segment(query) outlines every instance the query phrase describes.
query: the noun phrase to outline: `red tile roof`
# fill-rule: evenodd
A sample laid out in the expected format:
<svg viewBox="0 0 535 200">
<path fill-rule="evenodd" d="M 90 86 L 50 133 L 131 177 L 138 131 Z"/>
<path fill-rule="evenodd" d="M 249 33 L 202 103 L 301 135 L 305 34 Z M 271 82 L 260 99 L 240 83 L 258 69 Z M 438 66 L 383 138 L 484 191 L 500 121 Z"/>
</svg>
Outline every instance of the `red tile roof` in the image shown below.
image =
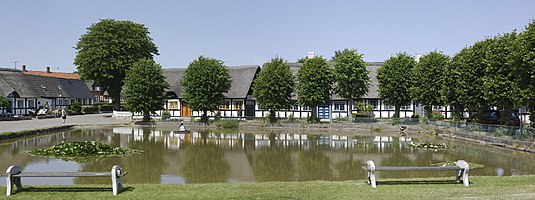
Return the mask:
<svg viewBox="0 0 535 200">
<path fill-rule="evenodd" d="M 41 76 L 45 76 L 61 78 L 70 79 L 80 79 L 80 77 L 77 73 L 73 73 L 55 72 L 37 71 L 25 70 L 27 71 L 23 71 L 23 73 L 28 74 Z"/>
</svg>

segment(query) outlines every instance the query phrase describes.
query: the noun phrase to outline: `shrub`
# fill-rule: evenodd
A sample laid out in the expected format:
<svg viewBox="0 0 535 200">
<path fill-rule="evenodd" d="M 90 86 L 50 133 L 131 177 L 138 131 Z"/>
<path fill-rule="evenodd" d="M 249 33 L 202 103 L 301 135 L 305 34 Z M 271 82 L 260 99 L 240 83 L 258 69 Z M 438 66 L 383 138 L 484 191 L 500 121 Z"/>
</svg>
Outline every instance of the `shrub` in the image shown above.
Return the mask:
<svg viewBox="0 0 535 200">
<path fill-rule="evenodd" d="M 410 117 L 413 118 L 420 118 L 420 115 L 418 114 L 414 114 Z"/>
<path fill-rule="evenodd" d="M 321 122 L 319 121 L 321 120 L 317 117 L 313 116 L 307 118 L 307 123 L 313 124 Z"/>
<path fill-rule="evenodd" d="M 348 122 L 349 121 L 348 117 L 337 117 L 339 118 L 335 118 L 334 117 L 333 122 L 337 123 L 344 122 Z"/>
<path fill-rule="evenodd" d="M 101 105 L 100 107 L 100 111 L 103 112 L 112 112 L 114 108 L 114 106 L 112 105 Z"/>
<path fill-rule="evenodd" d="M 171 116 L 170 112 L 166 111 L 164 111 L 161 115 L 162 120 L 166 120 L 165 121 L 170 119 L 171 117 Z"/>
<path fill-rule="evenodd" d="M 443 120 L 444 118 L 444 116 L 441 111 L 435 110 L 433 110 L 431 115 L 431 119 L 438 120 Z"/>
<path fill-rule="evenodd" d="M 293 114 L 293 113 L 289 115 L 288 118 L 288 122 L 290 122 L 291 123 L 296 121 L 296 119 Z"/>
<path fill-rule="evenodd" d="M 372 106 L 367 104 L 363 104 L 362 102 L 357 102 L 356 101 L 355 106 L 358 111 L 358 114 L 367 115 L 368 115 L 373 112 L 373 108 Z"/>
<path fill-rule="evenodd" d="M 215 123 L 218 128 L 230 129 L 234 129 L 239 128 L 239 121 L 237 120 L 218 120 L 220 121 L 216 121 Z"/>
<path fill-rule="evenodd" d="M 91 114 L 100 112 L 99 111 L 99 107 L 97 106 L 82 106 L 81 108 L 81 112 L 87 114 Z"/>
<path fill-rule="evenodd" d="M 69 106 L 69 110 L 74 113 L 81 113 L 82 108 L 80 104 L 81 103 L 76 102 L 74 103 L 73 103 Z"/>
</svg>

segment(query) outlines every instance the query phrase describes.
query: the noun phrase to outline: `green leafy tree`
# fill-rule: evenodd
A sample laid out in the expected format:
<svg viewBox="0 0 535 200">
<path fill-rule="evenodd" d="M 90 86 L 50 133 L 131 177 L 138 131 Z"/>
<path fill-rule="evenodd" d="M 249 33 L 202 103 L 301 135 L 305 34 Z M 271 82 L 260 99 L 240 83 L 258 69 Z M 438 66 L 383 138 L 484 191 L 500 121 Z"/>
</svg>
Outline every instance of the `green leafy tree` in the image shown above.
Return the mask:
<svg viewBox="0 0 535 200">
<path fill-rule="evenodd" d="M 433 51 L 426 55 L 421 58 L 419 62 L 415 66 L 412 71 L 413 85 L 409 88 L 410 94 L 413 100 L 423 105 L 426 112 L 426 116 L 430 119 L 432 112 L 432 105 L 443 105 L 443 99 L 441 95 L 442 84 L 446 68 L 450 61 L 450 57 L 439 52 Z"/>
<path fill-rule="evenodd" d="M 470 47 L 468 47 L 463 49 L 455 55 L 449 65 L 447 65 L 444 71 L 444 75 L 442 85 L 440 92 L 444 103 L 453 107 L 453 118 L 457 120 L 462 119 L 462 113 L 464 109 L 468 107 L 468 102 L 471 97 L 469 93 L 470 91 L 469 89 L 472 82 L 476 80 L 475 74 L 469 69 L 468 68 L 469 64 L 466 62 L 470 59 L 468 57 L 472 50 Z"/>
<path fill-rule="evenodd" d="M 284 59 L 276 57 L 264 65 L 258 76 L 255 80 L 253 88 L 253 93 L 259 103 L 259 106 L 263 109 L 268 109 L 270 113 L 270 122 L 274 123 L 276 119 L 275 111 L 289 108 L 294 103 L 290 100 L 294 91 L 295 83 L 294 77 L 289 66 Z"/>
<path fill-rule="evenodd" d="M 225 98 L 224 94 L 230 89 L 232 81 L 228 69 L 222 61 L 212 58 L 208 58 L 200 55 L 197 59 L 190 63 L 181 81 L 182 86 L 184 90 L 184 97 L 194 111 L 202 111 L 203 115 L 201 119 L 204 123 L 208 124 L 208 117 L 207 115 L 208 111 L 212 112 L 218 108 L 223 102 Z"/>
<path fill-rule="evenodd" d="M 485 57 L 487 65 L 486 64 L 485 76 L 483 76 L 483 92 L 485 100 L 491 105 L 494 105 L 503 111 L 500 115 L 500 121 L 504 124 L 508 123 L 515 103 L 519 93 L 519 89 L 515 81 L 512 62 L 508 62 L 514 54 L 517 36 L 516 32 L 512 32 L 486 39 L 488 41 L 487 52 Z"/>
<path fill-rule="evenodd" d="M 359 54 L 356 49 L 345 49 L 341 51 L 335 51 L 335 55 L 333 56 L 332 60 L 334 64 L 334 76 L 336 81 L 336 85 L 334 89 L 339 96 L 343 98 L 349 99 L 348 114 L 350 121 L 352 121 L 352 107 L 354 104 L 353 100 L 357 100 L 363 98 L 361 97 L 367 94 L 370 83 L 369 73 L 366 68 L 367 64 L 363 59 L 363 54 Z"/>
<path fill-rule="evenodd" d="M 317 57 L 313 58 L 307 59 L 303 65 L 298 72 L 298 104 L 302 106 L 309 106 L 312 110 L 312 121 L 317 121 L 317 113 L 316 106 L 330 102 L 330 96 L 334 79 L 332 69 L 328 65 L 325 59 L 321 57 Z"/>
<path fill-rule="evenodd" d="M 158 49 L 149 36 L 149 31 L 144 25 L 135 23 L 130 21 L 122 21 L 110 19 L 105 19 L 93 24 L 87 28 L 87 33 L 81 36 L 75 47 L 77 53 L 74 62 L 82 79 L 87 80 L 92 80 L 104 87 L 106 87 L 109 94 L 114 100 L 116 107 L 120 106 L 120 95 L 126 74 L 134 63 L 142 59 L 152 59 L 154 55 L 158 55 Z"/>
<path fill-rule="evenodd" d="M 513 64 L 513 72 L 515 79 L 515 81 L 520 90 L 517 98 L 515 102 L 518 107 L 522 107 L 527 108 L 531 111 L 535 111 L 535 20 L 532 20 L 525 28 L 525 30 L 518 35 L 518 38 L 515 44 L 516 49 L 513 56 L 511 56 L 509 61 Z M 535 121 L 535 115 L 531 114 L 530 117 L 530 121 Z"/>
<path fill-rule="evenodd" d="M 165 100 L 165 89 L 169 88 L 169 84 L 165 80 L 163 73 L 162 67 L 151 59 L 144 59 L 134 63 L 132 68 L 128 71 L 122 91 L 122 95 L 124 98 L 125 107 L 132 112 L 139 112 L 143 113 L 143 121 L 150 121 L 150 114 L 158 110 L 161 110 Z"/>
<path fill-rule="evenodd" d="M 395 106 L 395 115 L 394 117 L 398 118 L 400 113 L 401 106 L 408 105 L 412 102 L 410 97 L 409 90 L 412 84 L 411 80 L 412 70 L 416 64 L 415 59 L 406 53 L 398 53 L 385 61 L 381 68 L 379 68 L 377 76 L 379 88 L 379 94 L 385 103 Z"/>
<path fill-rule="evenodd" d="M 9 106 L 10 102 L 6 97 L 0 96 L 0 107 L 7 108 Z"/>
</svg>

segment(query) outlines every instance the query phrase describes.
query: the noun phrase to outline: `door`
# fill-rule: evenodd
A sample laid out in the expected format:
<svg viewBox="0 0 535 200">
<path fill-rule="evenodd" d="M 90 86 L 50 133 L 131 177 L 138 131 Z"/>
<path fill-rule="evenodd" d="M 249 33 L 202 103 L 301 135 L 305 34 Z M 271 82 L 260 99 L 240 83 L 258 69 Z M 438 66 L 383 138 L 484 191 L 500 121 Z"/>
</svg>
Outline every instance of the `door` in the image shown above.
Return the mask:
<svg viewBox="0 0 535 200">
<path fill-rule="evenodd" d="M 181 101 L 181 116 L 184 117 L 191 117 L 192 111 L 191 113 L 191 108 L 189 106 L 185 101 Z"/>
<path fill-rule="evenodd" d="M 321 119 L 329 119 L 329 113 L 330 115 L 329 109 L 329 105 L 321 105 L 319 106 L 318 107 L 318 118 Z"/>
<path fill-rule="evenodd" d="M 255 114 L 255 101 L 251 100 L 247 100 L 246 102 L 245 111 L 245 117 L 248 119 L 250 119 L 254 118 Z"/>
</svg>

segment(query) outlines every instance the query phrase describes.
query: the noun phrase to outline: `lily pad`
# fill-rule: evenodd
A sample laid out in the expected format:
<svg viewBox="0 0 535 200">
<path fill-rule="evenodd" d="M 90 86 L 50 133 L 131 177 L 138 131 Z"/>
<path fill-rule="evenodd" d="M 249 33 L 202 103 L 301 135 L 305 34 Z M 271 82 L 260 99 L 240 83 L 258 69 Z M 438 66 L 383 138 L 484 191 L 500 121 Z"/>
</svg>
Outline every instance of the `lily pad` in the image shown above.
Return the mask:
<svg viewBox="0 0 535 200">
<path fill-rule="evenodd" d="M 47 148 L 36 149 L 31 151 L 25 152 L 29 155 L 35 156 L 52 157 L 60 158 L 64 160 L 75 160 L 78 158 L 95 158 L 104 157 L 119 156 L 123 156 L 131 154 L 138 154 L 142 152 L 141 150 L 131 149 L 118 147 L 114 147 L 110 145 L 106 144 L 101 141 L 86 141 L 82 142 L 75 142 L 63 143 Z"/>
</svg>

